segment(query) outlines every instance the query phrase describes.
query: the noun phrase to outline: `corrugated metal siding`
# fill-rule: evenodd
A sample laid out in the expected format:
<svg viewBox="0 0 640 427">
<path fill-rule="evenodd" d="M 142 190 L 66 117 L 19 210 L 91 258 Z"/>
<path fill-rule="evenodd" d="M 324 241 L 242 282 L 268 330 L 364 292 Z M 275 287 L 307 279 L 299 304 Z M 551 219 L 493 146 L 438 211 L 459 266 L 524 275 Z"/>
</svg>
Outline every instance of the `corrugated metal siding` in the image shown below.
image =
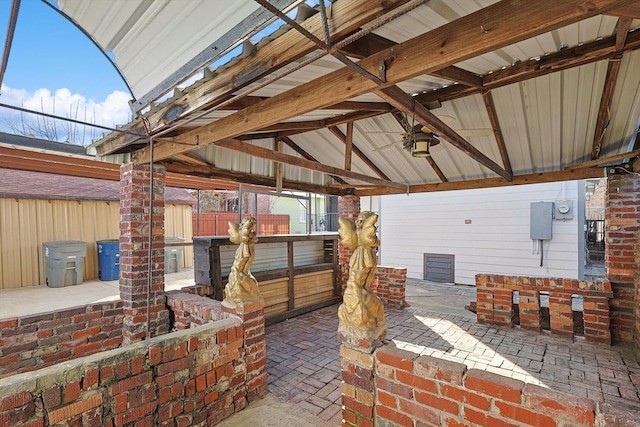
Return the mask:
<svg viewBox="0 0 640 427">
<path fill-rule="evenodd" d="M 137 97 L 141 96 L 161 82 L 168 76 L 259 7 L 255 2 L 248 0 L 213 0 L 189 2 L 188 8 L 183 1 L 160 0 L 156 1 L 102 0 L 98 2 L 87 2 L 80 0 L 58 0 L 62 10 L 71 16 L 78 22 L 107 50 L 113 52 L 119 67 L 127 75 L 127 79 Z M 176 25 L 183 25 L 191 31 L 175 31 Z"/>
<path fill-rule="evenodd" d="M 563 183 L 541 184 L 520 187 L 414 194 L 407 196 L 385 196 L 381 198 L 380 232 L 381 242 L 381 265 L 403 267 L 408 268 L 408 278 L 423 278 L 423 253 L 455 254 L 455 282 L 472 285 L 476 274 L 483 273 L 578 278 L 579 240 L 582 225 L 577 216 L 578 181 Z M 553 220 L 553 240 L 544 242 L 544 266 L 540 267 L 540 255 L 532 252 L 533 244 L 530 238 L 529 215 L 531 202 L 561 200 L 564 194 L 573 201 L 574 219 L 565 221 Z M 471 224 L 464 224 L 467 219 L 471 220 Z"/>
<path fill-rule="evenodd" d="M 65 240 L 80 240 L 88 243 L 85 261 L 84 280 L 97 279 L 98 272 L 96 240 L 119 239 L 119 202 L 107 202 L 18 199 L 0 198 L 0 289 L 27 287 L 45 284 L 45 269 L 42 242 Z M 166 235 L 180 236 L 191 242 L 191 207 L 186 205 L 167 205 L 165 212 L 165 229 Z M 184 266 L 191 266 L 193 262 L 193 252 L 190 246 L 183 250 Z"/>
<path fill-rule="evenodd" d="M 604 135 L 601 157 L 615 154 L 619 152 L 633 149 L 631 145 L 637 137 L 633 137 L 640 125 L 640 122 L 636 122 L 640 116 L 640 51 L 636 51 L 624 56 L 621 63 L 617 82 L 613 95 L 611 106 L 611 115 L 612 119 L 610 124 Z"/>
</svg>

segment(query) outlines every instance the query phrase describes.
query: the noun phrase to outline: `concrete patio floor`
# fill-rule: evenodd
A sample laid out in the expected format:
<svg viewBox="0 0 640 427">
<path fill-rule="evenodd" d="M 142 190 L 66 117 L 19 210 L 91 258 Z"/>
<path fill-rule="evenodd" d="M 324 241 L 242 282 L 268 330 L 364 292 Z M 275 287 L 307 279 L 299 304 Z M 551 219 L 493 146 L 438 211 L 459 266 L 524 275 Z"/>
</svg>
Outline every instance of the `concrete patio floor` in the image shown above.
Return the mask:
<svg viewBox="0 0 640 427">
<path fill-rule="evenodd" d="M 404 349 L 466 364 L 468 368 L 482 369 L 546 387 L 613 404 L 621 405 L 629 411 L 640 413 L 640 367 L 630 347 L 617 345 L 611 347 L 513 329 L 502 329 L 476 323 L 474 314 L 464 309 L 464 305 L 475 299 L 475 287 L 433 283 L 408 279 L 406 294 L 409 307 L 402 311 L 386 310 L 388 330 L 387 340 Z M 269 326 L 266 330 L 269 382 L 269 394 L 221 423 L 222 427 L 233 427 L 241 425 L 271 426 L 294 425 L 317 426 L 337 426 L 341 424 L 340 370 L 337 304 Z M 106 282 L 86 282 L 81 285 L 67 288 L 50 288 L 42 287 L 0 291 L 0 318 L 51 310 L 118 298 L 118 281 Z M 167 290 L 193 284 L 193 270 L 166 275 Z"/>
</svg>

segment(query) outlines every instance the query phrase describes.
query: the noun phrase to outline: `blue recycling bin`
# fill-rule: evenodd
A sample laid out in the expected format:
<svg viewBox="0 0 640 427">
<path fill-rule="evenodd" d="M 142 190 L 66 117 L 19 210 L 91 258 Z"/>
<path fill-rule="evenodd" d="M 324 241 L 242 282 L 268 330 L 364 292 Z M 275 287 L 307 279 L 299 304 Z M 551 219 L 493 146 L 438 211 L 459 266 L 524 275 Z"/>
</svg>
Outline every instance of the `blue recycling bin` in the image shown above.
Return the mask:
<svg viewBox="0 0 640 427">
<path fill-rule="evenodd" d="M 117 280 L 119 277 L 119 240 L 103 240 L 101 241 L 97 241 L 99 268 L 99 279 L 103 281 Z"/>
</svg>

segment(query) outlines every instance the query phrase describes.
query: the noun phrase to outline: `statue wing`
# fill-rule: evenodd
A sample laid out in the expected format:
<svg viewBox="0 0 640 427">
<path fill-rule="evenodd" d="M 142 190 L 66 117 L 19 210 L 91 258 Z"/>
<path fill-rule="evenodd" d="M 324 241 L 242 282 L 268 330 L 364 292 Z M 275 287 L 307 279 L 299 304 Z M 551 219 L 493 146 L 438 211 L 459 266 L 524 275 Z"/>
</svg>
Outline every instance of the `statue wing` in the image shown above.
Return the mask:
<svg viewBox="0 0 640 427">
<path fill-rule="evenodd" d="M 232 221 L 228 221 L 229 227 L 228 231 L 230 238 L 231 242 L 235 244 L 239 244 L 242 243 L 242 237 L 240 231 L 240 227 L 238 223 Z"/>
<path fill-rule="evenodd" d="M 350 249 L 355 249 L 358 245 L 358 237 L 356 231 L 355 226 L 353 222 L 345 218 L 338 218 L 339 226 L 338 231 L 341 241 L 343 245 Z"/>
<path fill-rule="evenodd" d="M 362 229 L 360 232 L 360 244 L 372 248 L 381 245 L 376 234 L 377 232 L 377 228 L 375 225 L 378 219 L 378 215 L 372 214 L 366 218 L 363 224 Z"/>
</svg>

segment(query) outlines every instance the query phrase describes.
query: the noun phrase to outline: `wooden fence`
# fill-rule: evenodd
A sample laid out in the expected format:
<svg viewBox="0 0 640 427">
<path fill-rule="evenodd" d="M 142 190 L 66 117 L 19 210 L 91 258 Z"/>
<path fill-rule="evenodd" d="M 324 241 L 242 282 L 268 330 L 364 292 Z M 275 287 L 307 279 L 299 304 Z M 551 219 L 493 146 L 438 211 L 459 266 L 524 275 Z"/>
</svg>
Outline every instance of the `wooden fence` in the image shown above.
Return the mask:
<svg viewBox="0 0 640 427">
<path fill-rule="evenodd" d="M 199 214 L 199 219 L 200 223 L 199 234 L 197 233 L 198 227 L 198 213 L 193 214 L 193 236 L 228 236 L 228 221 L 238 221 L 238 212 L 208 212 Z M 287 214 L 258 214 L 257 219 L 257 235 L 290 234 L 290 216 Z M 243 214 L 243 217 L 249 216 L 251 214 Z"/>
</svg>

